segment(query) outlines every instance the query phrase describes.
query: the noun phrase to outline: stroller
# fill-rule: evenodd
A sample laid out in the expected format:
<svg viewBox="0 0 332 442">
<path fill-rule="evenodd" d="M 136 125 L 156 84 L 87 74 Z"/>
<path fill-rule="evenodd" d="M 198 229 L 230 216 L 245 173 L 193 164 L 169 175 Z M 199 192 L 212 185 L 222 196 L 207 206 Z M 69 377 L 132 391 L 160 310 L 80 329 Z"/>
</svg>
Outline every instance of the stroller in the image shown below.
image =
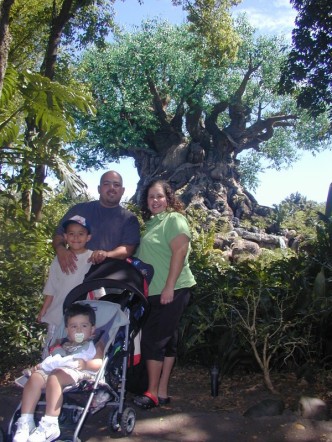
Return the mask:
<svg viewBox="0 0 332 442">
<path fill-rule="evenodd" d="M 153 269 L 136 259 L 124 261 L 108 258 L 101 264 L 92 266 L 82 283 L 69 292 L 64 302 L 63 311 L 74 302 L 89 303 L 94 309 L 96 313 L 96 323 L 95 344 L 101 339 L 105 347 L 103 363 L 94 380 L 81 382 L 76 385 L 65 388 L 63 392 L 64 399 L 59 420 L 61 432 L 61 440 L 79 441 L 78 436 L 88 414 L 94 414 L 106 406 L 110 409 L 108 422 L 110 433 L 117 433 L 117 437 L 130 435 L 134 428 L 136 420 L 136 411 L 125 404 L 127 367 L 134 362 L 134 338 L 138 333 L 148 313 L 147 290 L 147 285 L 152 276 Z M 16 422 L 20 416 L 20 403 L 9 423 L 6 440 L 11 442 L 16 430 Z M 45 408 L 46 402 L 41 398 L 36 409 L 35 421 L 41 417 L 41 411 Z M 64 337 L 64 323 L 58 330 L 56 339 Z M 98 293 L 103 295 L 97 299 L 91 299 Z"/>
</svg>

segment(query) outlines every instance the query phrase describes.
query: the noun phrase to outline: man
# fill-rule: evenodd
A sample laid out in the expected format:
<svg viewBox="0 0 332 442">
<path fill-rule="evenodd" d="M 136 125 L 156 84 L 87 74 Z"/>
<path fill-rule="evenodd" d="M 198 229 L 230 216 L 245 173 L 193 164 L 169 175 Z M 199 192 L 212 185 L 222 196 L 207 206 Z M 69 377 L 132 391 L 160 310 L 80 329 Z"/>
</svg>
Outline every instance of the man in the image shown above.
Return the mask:
<svg viewBox="0 0 332 442">
<path fill-rule="evenodd" d="M 102 175 L 98 188 L 99 200 L 95 201 L 80 203 L 72 207 L 61 220 L 56 231 L 53 241 L 53 246 L 56 252 L 60 266 L 63 272 L 68 273 L 74 273 L 76 269 L 76 255 L 66 248 L 66 242 L 63 235 L 63 223 L 74 216 L 78 215 L 84 217 L 87 221 L 91 229 L 91 240 L 87 243 L 87 247 L 93 251 L 90 260 L 93 264 L 97 264 L 103 261 L 106 257 L 120 259 L 125 259 L 133 254 L 140 240 L 140 229 L 138 220 L 134 214 L 120 206 L 120 201 L 125 190 L 123 184 L 121 175 L 114 171 L 108 171 Z"/>
</svg>

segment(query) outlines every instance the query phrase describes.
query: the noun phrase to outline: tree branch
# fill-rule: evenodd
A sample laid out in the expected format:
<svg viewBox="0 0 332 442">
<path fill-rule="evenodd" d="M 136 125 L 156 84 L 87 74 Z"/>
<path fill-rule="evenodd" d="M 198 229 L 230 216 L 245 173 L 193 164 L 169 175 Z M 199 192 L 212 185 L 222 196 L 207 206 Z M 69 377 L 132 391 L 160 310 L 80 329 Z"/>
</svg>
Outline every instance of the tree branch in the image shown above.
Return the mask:
<svg viewBox="0 0 332 442">
<path fill-rule="evenodd" d="M 249 65 L 247 70 L 239 87 L 235 93 L 234 96 L 234 101 L 237 103 L 241 103 L 243 95 L 247 87 L 248 82 L 251 76 L 254 72 L 258 70 L 261 65 L 261 63 L 259 63 L 255 66 L 253 66 L 252 61 L 250 56 L 250 58 Z"/>
<path fill-rule="evenodd" d="M 277 127 L 291 127 L 294 125 L 294 121 L 298 118 L 296 115 L 275 115 L 263 120 L 262 119 L 257 121 L 252 125 L 244 131 L 234 151 L 235 155 L 237 155 L 241 152 L 250 148 L 252 148 L 259 152 L 259 147 L 261 143 L 267 141 L 273 137 L 274 133 L 274 129 Z"/>
<path fill-rule="evenodd" d="M 154 83 L 151 78 L 148 77 L 148 85 L 151 93 L 153 97 L 153 102 L 155 113 L 158 119 L 162 124 L 163 125 L 168 124 L 166 112 L 165 112 L 163 103 L 155 84 Z"/>
<path fill-rule="evenodd" d="M 63 31 L 70 19 L 74 17 L 76 12 L 80 9 L 92 3 L 92 0 L 64 0 L 60 11 L 58 15 L 56 13 L 56 1 L 54 0 L 53 3 L 53 17 L 51 26 L 51 30 L 46 51 L 45 57 L 42 66 L 41 71 L 47 78 L 53 79 L 55 72 L 55 66 L 58 53 L 58 48 Z"/>
<path fill-rule="evenodd" d="M 214 136 L 220 133 L 221 131 L 217 124 L 217 119 L 220 113 L 224 112 L 227 108 L 228 106 L 228 102 L 224 101 L 215 104 L 209 116 L 208 114 L 205 121 L 206 128 L 210 134 Z"/>
</svg>

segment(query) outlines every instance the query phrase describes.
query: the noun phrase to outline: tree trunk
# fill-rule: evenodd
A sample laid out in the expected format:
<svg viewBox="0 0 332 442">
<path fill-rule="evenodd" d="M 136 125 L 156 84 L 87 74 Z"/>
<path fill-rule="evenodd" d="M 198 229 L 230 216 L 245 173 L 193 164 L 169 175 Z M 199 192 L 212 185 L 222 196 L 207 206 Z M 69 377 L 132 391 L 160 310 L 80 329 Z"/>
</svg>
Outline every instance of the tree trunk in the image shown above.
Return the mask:
<svg viewBox="0 0 332 442">
<path fill-rule="evenodd" d="M 43 186 L 45 181 L 46 175 L 46 165 L 37 165 L 35 168 L 35 174 L 34 178 L 32 195 L 31 200 L 31 211 L 34 216 L 34 221 L 37 222 L 41 221 L 42 216 L 43 198 Z"/>
<path fill-rule="evenodd" d="M 76 11 L 82 7 L 84 2 L 74 2 L 74 0 L 64 0 L 58 15 L 56 12 L 56 1 L 53 2 L 53 15 L 50 27 L 50 32 L 44 58 L 41 68 L 41 74 L 53 81 L 54 78 L 56 63 L 58 54 L 58 50 L 63 30 L 67 23 L 72 18 Z M 40 221 L 42 212 L 43 202 L 43 187 L 46 177 L 46 166 L 42 164 L 35 164 L 35 172 L 31 192 L 31 213 L 34 221 Z M 30 144 L 30 133 L 37 133 L 39 138 L 43 139 L 43 133 L 34 121 L 27 120 L 27 132 L 26 143 Z"/>
<path fill-rule="evenodd" d="M 177 192 L 186 206 L 191 206 L 205 210 L 216 210 L 228 221 L 234 217 L 241 218 L 259 212 L 259 207 L 253 196 L 245 190 L 239 182 L 236 160 L 234 161 L 231 155 L 225 158 L 221 154 L 220 149 L 212 149 L 207 153 L 200 143 L 182 143 L 174 146 L 163 155 L 152 155 L 143 150 L 135 152 L 135 163 L 140 178 L 134 200 L 138 204 L 142 188 L 153 178 L 160 177 L 168 181 Z"/>
<path fill-rule="evenodd" d="M 11 38 L 9 28 L 9 20 L 10 10 L 15 0 L 4 0 L 1 6 L 0 11 L 0 96 L 1 96 L 5 74 L 7 66 L 9 49 L 10 47 Z"/>
</svg>

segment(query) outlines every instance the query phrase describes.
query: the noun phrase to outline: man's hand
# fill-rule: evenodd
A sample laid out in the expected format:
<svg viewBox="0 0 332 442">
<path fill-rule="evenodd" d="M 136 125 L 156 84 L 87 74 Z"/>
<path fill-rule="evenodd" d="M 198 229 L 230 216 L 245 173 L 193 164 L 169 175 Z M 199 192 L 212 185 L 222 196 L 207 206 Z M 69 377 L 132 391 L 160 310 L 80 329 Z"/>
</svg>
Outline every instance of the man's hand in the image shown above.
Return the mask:
<svg viewBox="0 0 332 442">
<path fill-rule="evenodd" d="M 74 273 L 77 269 L 77 263 L 76 265 L 77 258 L 75 254 L 75 253 L 61 245 L 60 245 L 56 248 L 56 252 L 59 263 L 62 271 L 67 274 Z"/>
</svg>

